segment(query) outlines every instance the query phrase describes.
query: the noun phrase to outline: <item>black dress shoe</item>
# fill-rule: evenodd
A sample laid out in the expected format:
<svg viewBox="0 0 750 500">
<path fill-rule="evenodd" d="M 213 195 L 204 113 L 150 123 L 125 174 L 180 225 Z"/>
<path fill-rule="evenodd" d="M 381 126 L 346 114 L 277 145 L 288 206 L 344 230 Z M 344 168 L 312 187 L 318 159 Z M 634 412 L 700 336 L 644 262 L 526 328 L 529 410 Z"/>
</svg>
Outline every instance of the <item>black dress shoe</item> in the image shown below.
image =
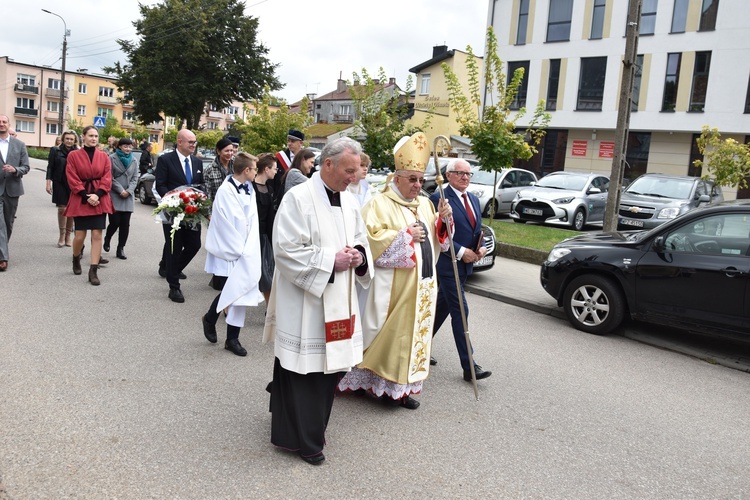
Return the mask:
<svg viewBox="0 0 750 500">
<path fill-rule="evenodd" d="M 166 268 L 162 267 L 159 267 L 158 270 L 159 277 L 166 278 Z"/>
<path fill-rule="evenodd" d="M 209 342 L 213 343 L 217 343 L 217 334 L 215 325 L 210 323 L 206 320 L 205 315 L 202 318 L 203 331 L 206 338 Z"/>
<path fill-rule="evenodd" d="M 122 247 L 118 247 L 116 251 L 116 257 L 119 259 L 126 260 L 127 258 L 128 257 L 124 254 L 124 250 Z"/>
<path fill-rule="evenodd" d="M 475 364 L 475 371 L 476 379 L 478 380 L 482 379 L 487 378 L 492 375 L 492 372 L 488 370 L 483 370 L 481 366 Z M 471 381 L 472 379 L 470 370 L 464 370 L 464 373 L 463 377 L 465 381 Z"/>
<path fill-rule="evenodd" d="M 433 366 L 437 365 L 438 362 L 437 361 L 434 357 L 431 356 L 430 359 L 430 365 Z"/>
<path fill-rule="evenodd" d="M 225 349 L 226 349 L 239 356 L 246 356 L 247 352 L 245 348 L 241 345 L 238 339 L 227 339 L 225 342 Z"/>
<path fill-rule="evenodd" d="M 110 260 L 100 257 L 99 264 L 100 265 L 108 264 Z"/>
<path fill-rule="evenodd" d="M 107 240 L 105 240 L 103 244 L 103 249 L 105 252 L 109 252 L 110 250 L 110 242 Z"/>
<path fill-rule="evenodd" d="M 180 289 L 174 288 L 170 288 L 170 290 L 168 296 L 171 301 L 178 303 L 184 303 L 185 299 Z"/>
<path fill-rule="evenodd" d="M 310 456 L 305 456 L 300 453 L 300 457 L 306 462 L 312 465 L 322 465 L 325 459 L 325 456 L 321 453 L 316 455 Z"/>
<path fill-rule="evenodd" d="M 181 272 L 179 275 L 179 279 L 187 279 L 187 276 L 183 273 Z"/>
<path fill-rule="evenodd" d="M 400 406 L 407 409 L 413 410 L 417 409 L 420 405 L 420 402 L 410 396 L 406 396 L 400 400 Z"/>
</svg>

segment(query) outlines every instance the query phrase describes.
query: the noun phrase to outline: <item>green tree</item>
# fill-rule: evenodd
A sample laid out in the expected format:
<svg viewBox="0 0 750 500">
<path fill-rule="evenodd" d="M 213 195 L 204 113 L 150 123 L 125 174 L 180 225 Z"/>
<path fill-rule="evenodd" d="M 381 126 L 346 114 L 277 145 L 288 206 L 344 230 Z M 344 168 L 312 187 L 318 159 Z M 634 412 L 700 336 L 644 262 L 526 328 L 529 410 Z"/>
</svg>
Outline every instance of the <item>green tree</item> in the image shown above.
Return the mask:
<svg viewBox="0 0 750 500">
<path fill-rule="evenodd" d="M 196 136 L 197 143 L 199 147 L 214 150 L 218 141 L 224 137 L 224 133 L 220 130 L 201 130 L 195 132 Z"/>
<path fill-rule="evenodd" d="M 139 143 L 148 138 L 150 134 L 146 128 L 142 123 L 136 123 L 134 130 L 130 134 L 131 138 L 135 140 Z"/>
<path fill-rule="evenodd" d="M 252 101 L 256 112 L 246 120 L 238 119 L 232 128 L 241 136 L 241 145 L 243 150 L 255 154 L 266 152 L 276 152 L 286 147 L 287 141 L 287 136 L 289 129 L 296 129 L 304 131 L 311 122 L 311 118 L 306 114 L 291 113 L 287 105 L 283 103 L 279 111 L 271 111 L 269 107 L 272 99 L 267 87 L 261 99 Z M 305 97 L 302 104 L 302 109 L 308 109 L 309 100 Z"/>
<path fill-rule="evenodd" d="M 748 186 L 747 179 L 750 175 L 750 145 L 741 143 L 731 138 L 722 140 L 717 128 L 711 128 L 706 124 L 702 129 L 702 135 L 696 140 L 700 153 L 704 156 L 704 160 L 694 160 L 694 165 L 699 168 L 706 167 L 703 178 L 712 177 L 721 186 L 744 188 Z"/>
<path fill-rule="evenodd" d="M 103 144 L 107 143 L 109 137 L 114 137 L 121 138 L 129 136 L 126 131 L 119 127 L 118 120 L 112 115 L 107 115 L 105 123 L 105 127 L 99 130 L 99 142 Z"/>
<path fill-rule="evenodd" d="M 361 142 L 363 149 L 370 157 L 374 168 L 393 167 L 393 147 L 404 135 L 409 135 L 413 132 L 412 127 L 407 127 L 405 122 L 409 110 L 406 97 L 411 89 L 412 78 L 408 78 L 405 91 L 401 94 L 397 88 L 385 89 L 384 82 L 389 80 L 380 66 L 377 79 L 373 79 L 364 67 L 360 74 L 353 72 L 353 83 L 348 83 L 350 94 L 354 102 L 357 118 L 355 132 L 355 136 L 365 136 Z"/>
<path fill-rule="evenodd" d="M 76 119 L 72 117 L 69 117 L 66 122 L 67 126 L 67 129 L 73 131 L 77 133 L 79 137 L 82 135 L 82 131 L 84 127 L 83 121 L 80 118 Z"/>
<path fill-rule="evenodd" d="M 244 15 L 245 3 L 239 0 L 165 0 L 153 6 L 139 4 L 141 18 L 133 23 L 138 37 L 138 41 L 117 40 L 128 59 L 126 64 L 116 63 L 104 71 L 115 75 L 118 88 L 128 92 L 126 102 L 133 102 L 136 114 L 146 123 L 162 120 L 160 113 L 186 120 L 188 129 L 196 129 L 207 102 L 224 108 L 233 100 L 248 101 L 261 95 L 265 85 L 276 91 L 281 85 L 274 73 L 277 65 L 272 64 L 266 56 L 268 49 L 257 41 L 258 19 Z"/>
<path fill-rule="evenodd" d="M 447 64 L 443 63 L 442 68 L 446 77 L 449 94 L 449 102 L 457 117 L 461 134 L 471 138 L 473 152 L 481 162 L 483 170 L 498 172 L 502 169 L 511 167 L 514 159 L 529 159 L 537 152 L 537 148 L 545 133 L 552 115 L 544 111 L 545 104 L 543 100 L 539 101 L 526 130 L 518 130 L 516 122 L 526 114 L 526 108 L 522 107 L 513 115 L 510 109 L 517 96 L 525 71 L 521 68 L 515 71 L 511 80 L 506 85 L 506 75 L 504 71 L 504 64 L 498 55 L 498 45 L 493 28 L 489 27 L 487 33 L 487 49 L 484 72 L 484 84 L 487 90 L 486 101 L 482 109 L 479 69 L 471 47 L 467 45 L 468 96 L 465 92 L 457 76 Z M 490 215 L 494 217 L 494 203 Z"/>
</svg>

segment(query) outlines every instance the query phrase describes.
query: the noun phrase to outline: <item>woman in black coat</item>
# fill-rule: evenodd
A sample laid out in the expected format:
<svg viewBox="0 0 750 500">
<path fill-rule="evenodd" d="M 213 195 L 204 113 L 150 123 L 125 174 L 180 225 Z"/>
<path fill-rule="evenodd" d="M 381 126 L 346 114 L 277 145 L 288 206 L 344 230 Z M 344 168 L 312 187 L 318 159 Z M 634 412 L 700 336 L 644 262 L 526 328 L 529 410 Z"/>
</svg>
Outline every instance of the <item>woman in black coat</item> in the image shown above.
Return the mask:
<svg viewBox="0 0 750 500">
<path fill-rule="evenodd" d="M 59 248 L 66 246 L 70 247 L 72 243 L 73 219 L 65 217 L 63 213 L 68 203 L 70 192 L 66 175 L 66 166 L 68 153 L 78 148 L 78 135 L 73 131 L 67 131 L 62 134 L 62 143 L 58 146 L 51 148 L 49 153 L 46 177 L 46 192 L 52 195 L 52 201 L 57 207 L 57 212 L 59 232 L 59 238 L 57 244 Z"/>
</svg>

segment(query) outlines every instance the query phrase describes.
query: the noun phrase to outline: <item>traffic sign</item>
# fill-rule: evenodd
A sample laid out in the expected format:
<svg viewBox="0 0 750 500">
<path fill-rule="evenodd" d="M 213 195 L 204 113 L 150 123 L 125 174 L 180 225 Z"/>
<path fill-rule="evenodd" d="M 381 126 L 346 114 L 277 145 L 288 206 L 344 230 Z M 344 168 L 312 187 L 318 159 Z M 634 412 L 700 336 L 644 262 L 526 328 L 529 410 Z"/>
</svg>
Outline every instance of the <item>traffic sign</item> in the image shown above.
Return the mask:
<svg viewBox="0 0 750 500">
<path fill-rule="evenodd" d="M 105 117 L 103 116 L 95 116 L 94 118 L 93 125 L 98 128 L 104 128 L 105 126 Z"/>
</svg>

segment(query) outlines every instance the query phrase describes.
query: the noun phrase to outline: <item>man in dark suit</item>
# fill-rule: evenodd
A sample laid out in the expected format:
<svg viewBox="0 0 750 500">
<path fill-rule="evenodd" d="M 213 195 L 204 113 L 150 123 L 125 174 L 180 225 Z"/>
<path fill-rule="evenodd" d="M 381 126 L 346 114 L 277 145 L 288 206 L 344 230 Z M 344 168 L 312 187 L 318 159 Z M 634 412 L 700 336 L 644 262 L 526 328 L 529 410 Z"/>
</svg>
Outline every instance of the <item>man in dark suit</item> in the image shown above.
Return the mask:
<svg viewBox="0 0 750 500">
<path fill-rule="evenodd" d="M 0 115 L 0 164 L 2 168 L 0 175 L 0 273 L 7 270 L 9 257 L 8 244 L 11 234 L 20 196 L 24 194 L 22 176 L 29 172 L 29 160 L 25 144 L 11 135 L 10 121 L 7 115 Z"/>
<path fill-rule="evenodd" d="M 157 163 L 155 176 L 156 190 L 162 197 L 170 191 L 184 185 L 192 185 L 203 189 L 203 165 L 201 160 L 193 154 L 196 148 L 197 141 L 195 135 L 189 130 L 183 129 L 178 132 L 176 150 L 163 155 Z M 163 227 L 165 242 L 162 260 L 160 264 L 160 275 L 166 274 L 170 289 L 168 296 L 172 301 L 181 303 L 185 300 L 180 288 L 180 278 L 185 276 L 181 273 L 201 248 L 201 236 L 200 225 L 195 230 L 183 225 L 174 235 L 174 244 L 171 238 L 171 224 L 165 223 Z"/>
<path fill-rule="evenodd" d="M 446 174 L 449 184 L 444 190 L 444 194 L 453 211 L 454 227 L 453 243 L 457 261 L 457 267 L 460 284 L 460 294 L 456 286 L 450 251 L 441 253 L 437 263 L 438 285 L 439 289 L 433 331 L 433 337 L 450 313 L 454 338 L 461 362 L 464 380 L 471 381 L 470 365 L 461 313 L 459 300 L 463 302 L 465 314 L 468 322 L 468 308 L 464 292 L 465 279 L 472 273 L 474 263 L 485 255 L 486 249 L 483 245 L 481 222 L 481 212 L 478 198 L 467 191 L 472 174 L 469 163 L 459 159 L 448 166 Z M 489 377 L 493 373 L 475 364 L 475 372 L 477 380 Z M 436 191 L 430 198 L 436 208 L 440 198 L 440 194 Z M 436 364 L 435 360 L 431 358 L 431 364 Z"/>
<path fill-rule="evenodd" d="M 281 180 L 284 175 L 290 168 L 295 155 L 303 148 L 303 144 L 305 137 L 304 133 L 297 130 L 289 129 L 287 139 L 287 149 L 279 151 L 276 155 L 278 169 L 273 181 L 274 192 L 277 197 L 283 194 L 283 189 Z M 280 203 L 280 199 L 276 198 L 276 204 Z"/>
</svg>

